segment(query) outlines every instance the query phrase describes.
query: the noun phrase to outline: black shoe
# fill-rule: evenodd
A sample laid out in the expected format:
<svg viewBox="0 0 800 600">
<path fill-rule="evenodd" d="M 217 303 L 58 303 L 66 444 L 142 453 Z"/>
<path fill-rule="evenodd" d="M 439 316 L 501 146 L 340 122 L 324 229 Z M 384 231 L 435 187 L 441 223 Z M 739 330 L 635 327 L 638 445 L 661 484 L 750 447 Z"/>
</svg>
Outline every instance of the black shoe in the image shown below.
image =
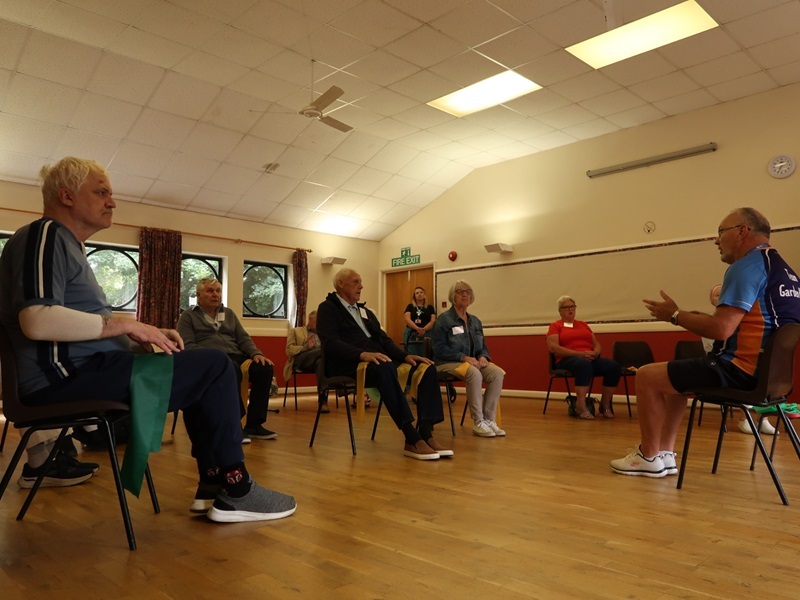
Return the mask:
<svg viewBox="0 0 800 600">
<path fill-rule="evenodd" d="M 59 454 L 53 462 L 49 464 L 46 474 L 41 483 L 41 487 L 64 487 L 76 485 L 92 477 L 93 473 L 92 468 L 66 456 Z M 27 462 L 23 467 L 22 474 L 18 480 L 19 487 L 28 489 L 33 487 L 36 480 L 43 470 L 44 466 L 33 468 Z"/>
<path fill-rule="evenodd" d="M 244 436 L 252 439 L 267 440 L 278 438 L 276 433 L 265 428 L 261 425 L 256 426 L 246 426 L 244 429 Z"/>
<path fill-rule="evenodd" d="M 216 498 L 220 490 L 220 484 L 199 482 L 193 503 L 190 508 L 190 512 L 197 513 L 207 513 L 209 509 L 213 506 L 215 498 Z"/>
<path fill-rule="evenodd" d="M 95 451 L 108 449 L 105 437 L 99 429 L 95 429 L 91 431 L 87 431 L 82 427 L 73 428 L 72 438 L 78 441 L 89 450 Z"/>
<path fill-rule="evenodd" d="M 320 403 L 320 413 L 322 414 L 326 414 L 330 413 L 330 411 L 327 402 L 322 402 L 324 403 Z"/>
</svg>

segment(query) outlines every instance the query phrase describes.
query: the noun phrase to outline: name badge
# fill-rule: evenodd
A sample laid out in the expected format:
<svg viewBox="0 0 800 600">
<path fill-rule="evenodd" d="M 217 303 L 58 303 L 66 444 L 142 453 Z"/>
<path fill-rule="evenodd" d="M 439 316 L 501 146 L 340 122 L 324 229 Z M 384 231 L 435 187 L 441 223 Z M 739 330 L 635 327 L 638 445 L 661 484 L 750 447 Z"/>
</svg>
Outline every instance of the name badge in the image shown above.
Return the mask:
<svg viewBox="0 0 800 600">
<path fill-rule="evenodd" d="M 464 334 L 464 327 L 462 326 L 453 326 L 452 329 L 452 334 L 455 335 L 460 334 Z"/>
<path fill-rule="evenodd" d="M 574 323 L 566 323 L 567 322 L 563 323 L 563 325 L 565 328 L 572 328 L 574 327 Z"/>
<path fill-rule="evenodd" d="M 365 308 L 361 307 L 359 309 L 360 316 L 364 319 L 368 319 L 367 314 Z"/>
</svg>

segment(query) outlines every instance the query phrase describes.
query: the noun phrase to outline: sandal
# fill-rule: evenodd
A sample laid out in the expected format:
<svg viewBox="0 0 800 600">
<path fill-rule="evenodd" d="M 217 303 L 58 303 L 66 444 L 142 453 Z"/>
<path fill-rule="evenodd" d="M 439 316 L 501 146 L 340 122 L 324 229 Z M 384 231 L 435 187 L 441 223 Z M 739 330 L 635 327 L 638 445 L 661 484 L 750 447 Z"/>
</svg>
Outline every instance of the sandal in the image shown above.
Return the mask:
<svg viewBox="0 0 800 600">
<path fill-rule="evenodd" d="M 579 413 L 577 417 L 578 419 L 585 420 L 594 420 L 595 418 L 588 409 L 585 409 Z"/>
<path fill-rule="evenodd" d="M 599 411 L 600 415 L 606 419 L 613 419 L 616 417 L 615 416 L 611 407 L 609 406 L 602 406 L 601 404 Z"/>
</svg>

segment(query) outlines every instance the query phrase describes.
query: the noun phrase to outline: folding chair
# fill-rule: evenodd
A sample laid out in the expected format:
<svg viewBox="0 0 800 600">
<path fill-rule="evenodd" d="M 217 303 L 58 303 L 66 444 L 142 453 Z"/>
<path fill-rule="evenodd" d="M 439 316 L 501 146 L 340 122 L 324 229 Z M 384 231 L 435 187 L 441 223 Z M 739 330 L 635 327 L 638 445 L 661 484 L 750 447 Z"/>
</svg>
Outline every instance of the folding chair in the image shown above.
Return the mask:
<svg viewBox="0 0 800 600">
<path fill-rule="evenodd" d="M 647 342 L 641 341 L 630 341 L 630 342 L 618 341 L 614 342 L 612 352 L 614 361 L 620 365 L 626 395 L 629 418 L 633 417 L 632 416 L 629 389 L 627 382 L 627 377 L 636 377 L 636 371 L 644 365 L 649 364 L 654 362 L 653 353 Z"/>
</svg>

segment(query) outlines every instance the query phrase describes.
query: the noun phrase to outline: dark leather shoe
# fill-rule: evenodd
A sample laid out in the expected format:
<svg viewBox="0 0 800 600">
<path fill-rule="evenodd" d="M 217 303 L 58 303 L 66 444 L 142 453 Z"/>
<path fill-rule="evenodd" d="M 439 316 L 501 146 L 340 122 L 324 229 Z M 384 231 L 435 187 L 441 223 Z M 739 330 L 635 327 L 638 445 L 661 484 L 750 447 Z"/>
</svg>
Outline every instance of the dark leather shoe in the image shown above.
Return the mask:
<svg viewBox="0 0 800 600">
<path fill-rule="evenodd" d="M 324 414 L 328 414 L 330 411 L 327 402 L 323 403 L 321 403 L 320 409 L 320 413 Z"/>
</svg>

